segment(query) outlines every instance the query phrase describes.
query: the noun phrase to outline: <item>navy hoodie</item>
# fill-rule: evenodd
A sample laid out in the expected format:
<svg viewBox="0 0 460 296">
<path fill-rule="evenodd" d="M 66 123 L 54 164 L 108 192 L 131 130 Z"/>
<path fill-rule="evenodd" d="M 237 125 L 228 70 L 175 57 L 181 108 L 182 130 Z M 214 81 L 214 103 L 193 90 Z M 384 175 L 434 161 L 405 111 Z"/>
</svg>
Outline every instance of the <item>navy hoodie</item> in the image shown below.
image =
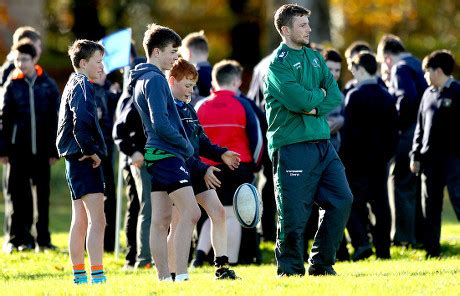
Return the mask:
<svg viewBox="0 0 460 296">
<path fill-rule="evenodd" d="M 401 60 L 392 67 L 391 74 L 391 82 L 390 93 L 397 97 L 396 106 L 399 116 L 399 129 L 403 132 L 415 124 L 417 120 L 417 114 L 421 99 L 425 90 L 428 86 L 425 79 L 420 60 L 419 60 L 408 53 L 404 53 Z"/>
<path fill-rule="evenodd" d="M 130 84 L 134 89 L 134 98 L 135 106 L 141 117 L 147 139 L 145 148 L 157 148 L 170 153 L 185 161 L 194 154 L 193 146 L 188 139 L 177 110 L 175 103 L 165 76 L 155 65 L 148 63 L 141 63 L 130 71 Z"/>
</svg>

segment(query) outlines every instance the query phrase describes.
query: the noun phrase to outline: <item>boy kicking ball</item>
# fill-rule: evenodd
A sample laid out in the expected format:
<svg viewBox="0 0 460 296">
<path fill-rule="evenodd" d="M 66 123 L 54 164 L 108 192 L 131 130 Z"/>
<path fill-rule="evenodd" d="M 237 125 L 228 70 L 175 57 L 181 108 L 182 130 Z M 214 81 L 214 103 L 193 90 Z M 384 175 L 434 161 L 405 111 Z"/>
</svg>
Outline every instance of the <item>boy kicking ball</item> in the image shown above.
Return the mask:
<svg viewBox="0 0 460 296">
<path fill-rule="evenodd" d="M 68 52 L 75 71 L 70 77 L 65 87 L 60 104 L 56 145 L 60 156 L 65 158 L 66 170 L 66 176 L 72 199 L 72 218 L 69 239 L 69 251 L 72 264 L 75 284 L 84 284 L 88 282 L 84 262 L 85 240 L 91 266 L 91 284 L 105 283 L 106 279 L 102 265 L 104 230 L 106 224 L 104 212 L 104 183 L 101 162 L 101 156 L 107 156 L 107 151 L 99 125 L 93 87 L 89 80 L 96 80 L 103 72 L 102 58 L 104 53 L 104 46 L 89 40 L 78 40 L 73 43 Z"/>
</svg>

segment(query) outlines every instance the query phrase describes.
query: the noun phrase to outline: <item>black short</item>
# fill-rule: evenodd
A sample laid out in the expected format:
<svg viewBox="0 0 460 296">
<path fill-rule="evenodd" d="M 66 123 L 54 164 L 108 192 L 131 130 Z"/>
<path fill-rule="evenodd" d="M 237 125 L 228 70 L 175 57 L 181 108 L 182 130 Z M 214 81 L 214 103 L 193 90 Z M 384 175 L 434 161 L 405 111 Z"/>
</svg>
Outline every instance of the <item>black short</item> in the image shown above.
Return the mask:
<svg viewBox="0 0 460 296">
<path fill-rule="evenodd" d="M 254 179 L 253 165 L 248 164 L 244 163 L 240 163 L 239 168 L 234 170 L 230 170 L 227 165 L 222 164 L 217 166 L 222 172 L 215 172 L 216 177 L 221 181 L 221 187 L 217 188 L 217 193 L 219 198 L 221 202 L 224 206 L 229 206 L 233 205 L 233 197 L 236 190 L 241 184 L 246 183 L 252 183 Z"/>
<path fill-rule="evenodd" d="M 184 162 L 180 159 L 176 157 L 170 157 L 159 160 L 153 162 L 147 166 L 147 170 L 151 177 L 152 192 L 157 191 L 165 191 L 169 194 L 179 189 L 184 187 L 191 186 L 190 174 Z"/>
<path fill-rule="evenodd" d="M 193 189 L 195 196 L 199 194 L 208 190 L 209 190 L 207 187 L 202 174 L 198 173 L 195 171 L 190 170 L 191 172 L 191 181 Z"/>
<path fill-rule="evenodd" d="M 93 163 L 92 159 L 86 159 L 82 161 L 78 161 L 78 157 L 69 156 L 65 158 L 66 172 L 66 178 L 70 191 L 72 200 L 77 200 L 86 195 L 92 193 L 104 193 L 104 179 L 103 175 L 102 166 L 95 168 L 92 167 Z"/>
</svg>

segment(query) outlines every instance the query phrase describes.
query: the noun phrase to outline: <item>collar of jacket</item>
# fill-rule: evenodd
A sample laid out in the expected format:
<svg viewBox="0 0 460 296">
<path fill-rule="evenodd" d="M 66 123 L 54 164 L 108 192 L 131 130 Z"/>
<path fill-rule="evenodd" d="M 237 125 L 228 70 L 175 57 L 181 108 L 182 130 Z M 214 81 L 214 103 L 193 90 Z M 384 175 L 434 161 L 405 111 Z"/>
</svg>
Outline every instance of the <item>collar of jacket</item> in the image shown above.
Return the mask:
<svg viewBox="0 0 460 296">
<path fill-rule="evenodd" d="M 23 79 L 25 78 L 25 74 L 20 70 L 16 68 L 13 73 L 12 75 L 12 79 L 15 80 Z M 43 70 L 41 66 L 37 65 L 35 65 L 35 69 L 38 77 L 42 75 L 43 75 Z"/>
</svg>

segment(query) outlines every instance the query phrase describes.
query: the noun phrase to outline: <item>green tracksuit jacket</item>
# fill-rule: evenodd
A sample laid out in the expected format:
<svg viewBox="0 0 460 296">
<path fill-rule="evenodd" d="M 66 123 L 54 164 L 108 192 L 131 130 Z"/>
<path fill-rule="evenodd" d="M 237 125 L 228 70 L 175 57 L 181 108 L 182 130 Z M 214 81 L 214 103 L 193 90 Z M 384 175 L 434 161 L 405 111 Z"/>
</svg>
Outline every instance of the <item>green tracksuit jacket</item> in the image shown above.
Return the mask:
<svg viewBox="0 0 460 296">
<path fill-rule="evenodd" d="M 274 151 L 280 147 L 299 142 L 320 140 L 330 138 L 330 130 L 325 116 L 341 103 L 341 94 L 336 82 L 326 65 L 324 60 L 318 52 L 305 47 L 299 50 L 292 49 L 282 42 L 273 55 L 266 78 L 266 89 L 264 94 L 266 99 L 266 113 L 268 124 L 267 136 L 270 155 L 272 156 Z M 317 108 L 317 116 L 303 114 L 313 110 Z M 320 88 L 326 89 L 326 97 Z"/>
</svg>

